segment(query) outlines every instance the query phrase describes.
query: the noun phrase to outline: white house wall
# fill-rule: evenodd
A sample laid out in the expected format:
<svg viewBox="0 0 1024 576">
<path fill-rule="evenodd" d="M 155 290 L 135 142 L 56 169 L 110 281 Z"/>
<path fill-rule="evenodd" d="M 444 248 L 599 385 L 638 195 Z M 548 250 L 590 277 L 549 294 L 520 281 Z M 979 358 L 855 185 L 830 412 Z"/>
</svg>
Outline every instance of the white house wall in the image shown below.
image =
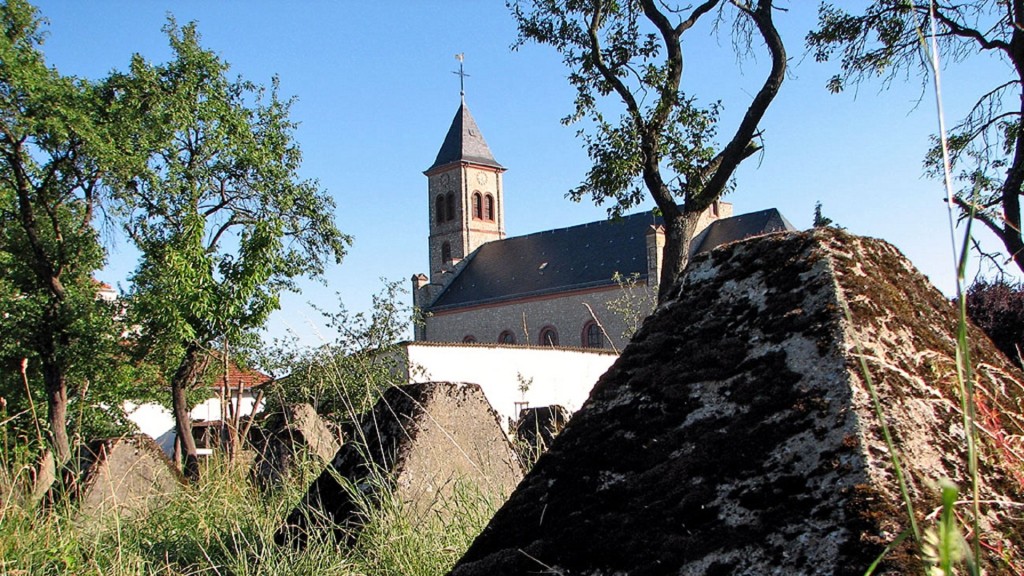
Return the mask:
<svg viewBox="0 0 1024 576">
<path fill-rule="evenodd" d="M 125 409 L 129 419 L 138 426 L 140 432 L 148 435 L 158 442 L 163 450 L 169 455 L 173 452 L 173 445 L 175 436 L 173 415 L 171 411 L 158 403 L 149 403 L 138 405 L 127 403 Z M 213 421 L 221 419 L 221 402 L 219 397 L 215 396 L 210 398 L 193 408 L 191 415 L 193 421 Z M 246 391 L 241 398 L 241 415 L 246 416 L 252 414 L 255 398 L 251 392 Z M 237 407 L 240 403 L 233 397 L 231 403 Z M 262 411 L 262 404 L 256 412 Z"/>
<path fill-rule="evenodd" d="M 517 407 L 524 405 L 535 407 L 559 404 L 573 413 L 580 408 L 598 379 L 619 356 L 609 350 L 594 350 L 477 344 L 449 344 L 425 342 L 403 344 L 405 379 L 411 383 L 436 381 L 467 382 L 479 384 L 504 425 L 518 418 Z M 129 417 L 142 432 L 154 438 L 169 455 L 173 451 L 174 421 L 171 411 L 158 404 L 126 405 Z M 220 420 L 220 398 L 212 397 L 194 408 L 191 413 L 193 420 Z M 251 415 L 255 398 L 247 392 L 241 399 L 242 415 Z M 523 383 L 528 383 L 525 393 L 519 390 Z"/>
</svg>

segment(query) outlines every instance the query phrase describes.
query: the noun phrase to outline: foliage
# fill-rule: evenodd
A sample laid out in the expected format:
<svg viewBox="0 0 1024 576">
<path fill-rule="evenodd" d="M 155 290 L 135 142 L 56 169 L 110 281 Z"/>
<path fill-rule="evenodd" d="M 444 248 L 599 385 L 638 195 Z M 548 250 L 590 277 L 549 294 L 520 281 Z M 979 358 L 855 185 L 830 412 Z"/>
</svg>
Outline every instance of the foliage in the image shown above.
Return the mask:
<svg viewBox="0 0 1024 576">
<path fill-rule="evenodd" d="M 1024 192 L 1024 133 L 1019 128 L 1024 106 L 1024 53 L 1019 48 L 1024 42 L 1024 7 L 1018 2 L 979 0 L 949 4 L 935 3 L 924 0 L 875 0 L 860 15 L 826 2 L 820 6 L 818 27 L 808 35 L 807 41 L 818 62 L 838 58 L 841 71 L 829 80 L 828 88 L 835 93 L 849 85 L 880 76 L 886 84 L 903 75 L 917 75 L 923 84 L 929 80 L 930 64 L 921 47 L 921 29 L 931 22 L 936 27 L 935 42 L 945 60 L 1001 62 L 1005 67 L 1003 80 L 994 85 L 978 85 L 976 103 L 951 131 L 947 138 L 950 167 L 963 187 L 951 198 L 965 218 L 970 212 L 999 238 L 1011 260 L 1024 271 L 1024 238 L 1021 227 L 1021 196 Z M 926 154 L 927 173 L 938 178 L 945 178 L 943 149 L 937 144 Z M 934 19 L 928 18 L 934 6 Z"/>
<path fill-rule="evenodd" d="M 333 202 L 315 182 L 297 176 L 302 156 L 293 136 L 295 125 L 288 117 L 292 100 L 281 100 L 275 78 L 269 91 L 245 80 L 227 78 L 228 66 L 214 52 L 202 48 L 195 24 L 180 27 L 171 19 L 165 29 L 175 56 L 170 63 L 154 66 L 135 56 L 130 74 L 121 77 L 124 89 L 145 129 L 141 147 L 150 151 L 145 172 L 123 182 L 127 233 L 143 255 L 132 277 L 131 314 L 140 327 L 139 342 L 147 352 L 160 354 L 168 369 L 178 433 L 187 454 L 190 474 L 197 472 L 185 392 L 195 387 L 205 372 L 210 350 L 219 341 L 235 347 L 251 343 L 271 312 L 278 308 L 281 290 L 295 289 L 295 277 L 321 275 L 330 259 L 339 262 L 349 241 L 333 224 Z"/>
<path fill-rule="evenodd" d="M 333 203 L 314 182 L 297 177 L 301 154 L 292 136 L 295 125 L 288 118 L 291 102 L 279 99 L 276 78 L 270 92 L 245 81 L 228 81 L 227 66 L 212 52 L 201 48 L 194 24 L 179 29 L 173 22 L 166 27 L 176 59 L 165 66 L 151 67 L 136 57 L 132 66 L 137 99 L 155 108 L 145 111 L 153 125 L 147 126 L 161 138 L 144 175 L 132 180 L 127 233 L 142 251 L 143 259 L 133 278 L 133 305 L 148 337 L 164 337 L 175 344 L 196 341 L 205 345 L 222 335 L 239 342 L 277 308 L 280 290 L 294 288 L 294 277 L 321 274 L 329 258 L 339 261 L 349 240 L 333 226 Z"/>
<path fill-rule="evenodd" d="M 967 314 L 971 321 L 985 332 L 995 345 L 1017 365 L 1024 368 L 1024 295 L 1024 284 L 1020 283 L 1014 284 L 1001 278 L 994 280 L 977 280 L 966 290 L 966 306 Z"/>
<path fill-rule="evenodd" d="M 268 391 L 268 410 L 275 411 L 288 404 L 309 403 L 321 414 L 339 423 L 356 421 L 358 415 L 371 408 L 384 390 L 391 386 L 404 383 L 397 344 L 404 339 L 409 326 L 416 321 L 418 312 L 402 303 L 407 292 L 402 282 L 382 280 L 384 284 L 381 290 L 373 296 L 370 312 L 351 313 L 339 299 L 336 312 L 319 309 L 328 326 L 336 335 L 333 341 L 314 349 L 300 349 L 294 339 L 275 341 L 274 350 L 259 362 L 266 370 L 288 375 L 277 380 Z"/>
<path fill-rule="evenodd" d="M 23 0 L 10 0 L 0 5 L 0 242 L 0 331 L 5 336 L 0 346 L 3 373 L 0 377 L 0 395 L 10 399 L 13 410 L 24 409 L 29 402 L 20 367 L 23 358 L 28 360 L 27 378 L 33 402 L 46 412 L 51 443 L 61 462 L 71 457 L 66 420 L 74 417 L 87 435 L 100 431 L 85 423 L 97 424 L 112 416 L 130 389 L 131 376 L 118 364 L 120 327 L 110 306 L 96 298 L 98 286 L 91 275 L 104 264 L 105 253 L 93 223 L 107 206 L 110 199 L 106 180 L 112 172 L 128 172 L 135 155 L 121 147 L 123 141 L 115 136 L 131 129 L 131 123 L 121 123 L 119 95 L 107 82 L 92 82 L 64 76 L 46 64 L 41 49 L 43 34 L 39 13 Z M 24 429 L 24 419 L 12 423 Z"/>
<path fill-rule="evenodd" d="M 148 398 L 147 391 L 136 385 L 147 373 L 145 363 L 129 361 L 117 335 L 125 328 L 116 315 L 116 305 L 96 298 L 83 289 L 70 304 L 75 306 L 76 322 L 70 327 L 62 365 L 68 387 L 65 424 L 69 449 L 87 439 L 115 436 L 134 429 L 123 409 L 125 400 L 141 401 Z M 32 347 L 24 344 L 31 341 L 39 327 L 29 298 L 22 298 L 0 314 L 0 332 L 9 336 L 0 343 L 0 360 L 4 369 L 0 374 L 0 395 L 7 403 L 11 420 L 6 423 L 10 435 L 35 438 L 37 425 L 46 430 L 53 425 L 48 423 L 48 400 L 44 383 L 44 372 L 38 355 Z M 26 372 L 21 373 L 23 359 Z"/>
<path fill-rule="evenodd" d="M 813 222 L 812 226 L 815 228 L 831 227 L 839 229 L 843 229 L 843 227 L 836 225 L 832 219 L 823 215 L 821 202 L 819 200 L 815 205 L 813 217 Z"/>
<path fill-rule="evenodd" d="M 640 203 L 647 192 L 652 196 L 667 225 L 659 299 L 663 299 L 687 260 L 688 248 L 701 214 L 726 191 L 737 166 L 760 148 L 758 125 L 784 79 L 786 64 L 785 49 L 772 20 L 771 0 L 743 1 L 706 0 L 695 7 L 647 0 L 613 1 L 509 0 L 508 4 L 519 26 L 518 46 L 528 41 L 551 45 L 561 54 L 576 92 L 575 111 L 563 121 L 568 124 L 588 119 L 592 130 L 580 130 L 593 165 L 584 181 L 567 195 L 577 201 L 589 195 L 598 205 L 610 200 L 609 215 L 617 216 Z M 721 103 L 701 104 L 696 97 L 682 90 L 683 37 L 700 22 L 714 20 L 714 29 L 735 8 L 734 37 L 750 53 L 755 29 L 771 55 L 771 70 L 726 146 L 715 146 Z M 613 95 L 621 101 L 625 112 L 617 119 L 608 116 L 601 100 Z"/>
<path fill-rule="evenodd" d="M 529 391 L 533 384 L 534 378 L 532 377 L 525 377 L 522 373 L 517 371 L 516 376 L 517 384 L 518 382 L 517 389 L 521 395 L 521 399 L 525 401 L 525 396 Z"/>
<path fill-rule="evenodd" d="M 624 342 L 630 341 L 647 317 L 654 309 L 656 305 L 656 289 L 649 289 L 646 284 L 641 282 L 638 272 L 626 277 L 616 272 L 612 278 L 620 288 L 620 296 L 608 302 L 608 310 L 620 318 L 624 327 L 621 337 Z"/>
</svg>

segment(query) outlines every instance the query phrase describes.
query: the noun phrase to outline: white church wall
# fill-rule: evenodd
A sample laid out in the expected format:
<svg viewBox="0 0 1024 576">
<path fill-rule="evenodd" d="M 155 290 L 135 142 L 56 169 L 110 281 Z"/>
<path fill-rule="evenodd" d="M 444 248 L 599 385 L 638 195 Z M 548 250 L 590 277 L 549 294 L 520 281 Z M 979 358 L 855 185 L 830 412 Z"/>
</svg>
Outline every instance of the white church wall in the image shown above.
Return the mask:
<svg viewBox="0 0 1024 576">
<path fill-rule="evenodd" d="M 465 382 L 478 384 L 506 427 L 510 420 L 518 417 L 517 409 L 524 405 L 537 407 L 558 404 L 573 412 L 580 408 L 598 379 L 619 356 L 609 351 L 473 344 L 447 344 L 415 342 L 404 344 L 406 378 L 411 383 L 438 381 Z"/>
</svg>

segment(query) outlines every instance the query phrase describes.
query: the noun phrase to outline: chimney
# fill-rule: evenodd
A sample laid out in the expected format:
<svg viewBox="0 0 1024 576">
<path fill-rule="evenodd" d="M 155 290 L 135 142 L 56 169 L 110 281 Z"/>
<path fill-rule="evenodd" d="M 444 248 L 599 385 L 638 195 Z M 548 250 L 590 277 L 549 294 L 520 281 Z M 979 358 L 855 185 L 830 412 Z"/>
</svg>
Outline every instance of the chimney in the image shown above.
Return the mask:
<svg viewBox="0 0 1024 576">
<path fill-rule="evenodd" d="M 411 277 L 412 287 L 413 305 L 415 308 L 422 309 L 429 304 L 430 296 L 428 285 L 428 277 L 421 273 Z M 414 322 L 413 339 L 416 341 L 425 340 L 425 326 L 420 322 Z"/>
<path fill-rule="evenodd" d="M 647 269 L 648 276 L 647 283 L 649 287 L 653 287 L 658 284 L 662 267 L 663 250 L 665 245 L 665 231 L 663 226 L 659 225 L 651 225 L 646 233 L 647 263 Z"/>
<path fill-rule="evenodd" d="M 413 292 L 414 294 L 421 288 L 426 285 L 428 281 L 428 277 L 421 273 L 413 276 L 412 278 Z"/>
</svg>

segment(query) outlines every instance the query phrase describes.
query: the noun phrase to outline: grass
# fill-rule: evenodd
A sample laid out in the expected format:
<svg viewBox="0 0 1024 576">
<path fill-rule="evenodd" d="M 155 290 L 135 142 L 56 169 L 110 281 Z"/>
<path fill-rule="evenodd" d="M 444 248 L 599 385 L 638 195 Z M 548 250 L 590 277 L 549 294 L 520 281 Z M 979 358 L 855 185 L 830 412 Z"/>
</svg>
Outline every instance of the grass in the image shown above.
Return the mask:
<svg viewBox="0 0 1024 576">
<path fill-rule="evenodd" d="M 497 500 L 465 486 L 457 490 L 444 513 L 418 519 L 389 493 L 376 504 L 362 502 L 366 526 L 351 548 L 329 536 L 313 538 L 303 550 L 274 544 L 274 532 L 301 496 L 312 473 L 308 467 L 299 479 L 267 496 L 251 486 L 246 469 L 215 459 L 208 463 L 203 483 L 199 487 L 185 489 L 160 508 L 130 517 L 110 516 L 89 525 L 76 520 L 73 507 L 64 505 L 48 511 L 8 496 L 0 506 L 0 576 L 57 575 L 239 575 L 443 575 L 476 537 L 497 506 Z M 7 484 L 1 493 L 12 494 Z"/>
<path fill-rule="evenodd" d="M 258 490 L 250 481 L 247 469 L 216 457 L 207 462 L 201 485 L 185 488 L 159 508 L 130 516 L 106 515 L 101 522 L 77 522 L 74 507 L 65 503 L 45 509 L 20 498 L 37 441 L 26 438 L 8 438 L 8 418 L 31 418 L 31 414 L 8 415 L 0 409 L 0 576 L 101 575 L 121 576 L 162 575 L 190 576 L 359 575 L 433 576 L 445 574 L 468 547 L 503 500 L 502 495 L 486 493 L 474 487 L 457 483 L 451 496 L 423 518 L 386 488 L 357 501 L 365 524 L 352 545 L 335 540 L 330 529 L 314 535 L 303 549 L 276 545 L 274 535 L 321 469 L 305 454 L 297 455 L 298 473 L 289 476 L 285 484 L 269 492 Z M 349 315 L 339 303 L 340 312 L 324 314 L 339 333 L 336 343 L 297 357 L 280 354 L 290 379 L 267 396 L 272 408 L 306 401 L 337 422 L 356 422 L 360 414 L 374 404 L 385 388 L 397 383 L 394 368 L 379 351 L 387 349 L 409 322 L 398 301 L 399 283 L 389 283 L 382 294 L 374 297 L 373 316 Z"/>
<path fill-rule="evenodd" d="M 917 516 L 905 482 L 896 445 L 889 434 L 885 414 L 859 344 L 857 352 L 861 370 L 872 398 L 883 432 L 906 511 L 909 528 L 882 552 L 884 556 L 909 535 L 913 536 L 919 556 L 927 574 L 934 576 L 951 576 L 965 572 L 973 576 L 980 576 L 983 557 L 979 520 L 981 516 L 978 459 L 978 439 L 977 402 L 975 396 L 975 377 L 967 331 L 966 295 L 964 290 L 965 276 L 968 265 L 974 212 L 966 214 L 962 241 L 958 246 L 952 171 L 944 115 L 941 79 L 940 53 L 938 49 L 936 23 L 934 13 L 929 22 L 930 28 L 927 33 L 920 22 L 917 26 L 921 52 L 931 71 L 936 102 L 936 112 L 949 219 L 949 229 L 956 276 L 957 331 L 956 336 L 956 374 L 964 434 L 963 457 L 967 462 L 970 512 L 968 519 L 962 519 L 956 510 L 960 488 L 948 479 L 936 479 L 941 503 L 937 519 L 923 531 L 918 527 Z M 872 574 L 883 557 L 879 557 L 865 572 L 866 576 Z M 993 557 L 993 564 L 998 566 L 1000 559 Z M 848 308 L 847 319 L 852 323 Z M 965 531 L 970 535 L 968 540 L 964 536 Z"/>
<path fill-rule="evenodd" d="M 362 531 L 351 558 L 365 573 L 382 576 L 399 576 L 423 574 L 446 574 L 461 556 L 490 519 L 500 503 L 498 499 L 484 493 L 471 484 L 456 484 L 450 497 L 425 516 L 414 514 L 391 493 L 386 492 L 377 506 L 362 508 L 370 520 Z"/>
</svg>

